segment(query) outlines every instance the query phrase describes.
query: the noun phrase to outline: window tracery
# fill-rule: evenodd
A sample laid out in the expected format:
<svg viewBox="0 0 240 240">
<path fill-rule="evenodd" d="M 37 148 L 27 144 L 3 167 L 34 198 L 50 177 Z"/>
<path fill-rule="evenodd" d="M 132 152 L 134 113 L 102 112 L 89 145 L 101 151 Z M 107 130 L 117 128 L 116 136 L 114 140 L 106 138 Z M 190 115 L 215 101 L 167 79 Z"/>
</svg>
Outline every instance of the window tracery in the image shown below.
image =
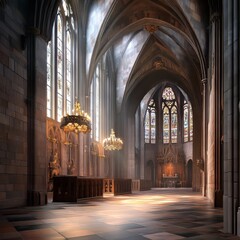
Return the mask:
<svg viewBox="0 0 240 240">
<path fill-rule="evenodd" d="M 156 143 L 156 108 L 155 103 L 153 99 L 151 99 L 148 105 L 148 106 L 145 117 L 145 143 L 152 143 L 152 144 Z"/>
<path fill-rule="evenodd" d="M 184 100 L 183 111 L 183 136 L 184 142 L 192 141 L 193 139 L 193 119 L 192 108 L 191 103 Z"/>
<path fill-rule="evenodd" d="M 178 112 L 177 103 L 175 97 L 175 95 L 171 87 L 166 87 L 163 92 L 162 97 L 162 101 L 163 121 L 163 143 L 167 144 L 168 143 L 177 143 L 178 122 Z"/>
<path fill-rule="evenodd" d="M 64 0 L 63 0 L 61 5 L 59 6 L 56 18 L 53 27 L 52 38 L 49 42 L 47 46 L 47 117 L 55 119 L 58 121 L 60 121 L 63 115 L 71 113 L 73 105 L 73 87 L 74 83 L 73 66 L 73 50 L 75 37 L 74 24 L 74 18 L 72 10 L 70 5 Z"/>
</svg>

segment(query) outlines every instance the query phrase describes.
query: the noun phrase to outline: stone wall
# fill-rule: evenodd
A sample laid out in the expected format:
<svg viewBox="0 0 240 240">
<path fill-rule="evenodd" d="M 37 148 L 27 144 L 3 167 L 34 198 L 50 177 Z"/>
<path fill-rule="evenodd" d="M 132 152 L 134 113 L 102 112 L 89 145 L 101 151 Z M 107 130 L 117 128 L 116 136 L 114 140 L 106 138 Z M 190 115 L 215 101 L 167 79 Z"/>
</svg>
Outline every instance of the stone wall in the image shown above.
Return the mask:
<svg viewBox="0 0 240 240">
<path fill-rule="evenodd" d="M 0 175 L 0 208 L 5 208 L 25 205 L 27 198 L 27 141 L 27 107 L 26 103 L 27 97 L 27 52 L 24 43 L 25 20 L 22 16 L 17 7 L 13 8 L 7 5 L 0 7 L 0 91 Z"/>
<path fill-rule="evenodd" d="M 29 7 L 26 1 L 9 1 L 0 7 L 0 87 L 1 91 L 0 98 L 0 125 L 1 129 L 0 138 L 0 208 L 4 208 L 28 205 L 46 204 L 47 176 L 46 168 L 47 164 L 46 157 L 46 48 L 47 42 L 39 35 L 39 29 L 31 28 L 27 22 Z"/>
</svg>

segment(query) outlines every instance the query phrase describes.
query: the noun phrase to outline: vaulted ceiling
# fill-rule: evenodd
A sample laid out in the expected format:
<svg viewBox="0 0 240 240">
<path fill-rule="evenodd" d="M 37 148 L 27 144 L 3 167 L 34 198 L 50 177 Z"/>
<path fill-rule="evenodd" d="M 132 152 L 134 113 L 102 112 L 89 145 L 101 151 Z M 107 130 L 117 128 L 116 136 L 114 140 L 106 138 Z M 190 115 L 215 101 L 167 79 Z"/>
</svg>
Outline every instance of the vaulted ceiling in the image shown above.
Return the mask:
<svg viewBox="0 0 240 240">
<path fill-rule="evenodd" d="M 89 11 L 86 31 L 87 43 L 87 47 L 86 66 L 89 79 L 91 79 L 95 66 L 101 56 L 107 51 L 111 51 L 113 55 L 114 68 L 116 73 L 117 87 L 117 104 L 119 112 L 125 102 L 126 104 L 130 101 L 135 109 L 147 92 L 160 84 L 164 81 L 170 81 L 176 84 L 184 90 L 190 97 L 194 97 L 196 101 L 200 101 L 201 95 L 201 79 L 206 78 L 208 38 L 207 32 L 208 28 L 208 4 L 206 1 L 190 0 L 127 0 L 108 1 L 96 1 L 87 7 Z"/>
<path fill-rule="evenodd" d="M 209 4 L 207 0 L 98 0 L 94 1 L 84 0 L 70 0 L 77 18 L 80 27 L 79 34 L 85 42 L 86 58 L 85 56 L 86 67 L 86 80 L 91 81 L 96 65 L 100 58 L 107 52 L 111 53 L 117 88 L 117 106 L 119 111 L 130 101 L 134 109 L 139 105 L 141 100 L 151 89 L 156 88 L 163 82 L 170 81 L 183 89 L 188 95 L 193 103 L 198 104 L 201 100 L 202 79 L 207 77 L 208 43 Z M 58 1 L 53 1 L 49 5 L 49 1 L 43 0 L 39 8 L 45 5 L 46 10 L 45 18 L 48 14 L 52 23 Z M 47 40 L 51 34 L 44 28 Z M 45 26 L 43 21 L 42 26 Z"/>
</svg>

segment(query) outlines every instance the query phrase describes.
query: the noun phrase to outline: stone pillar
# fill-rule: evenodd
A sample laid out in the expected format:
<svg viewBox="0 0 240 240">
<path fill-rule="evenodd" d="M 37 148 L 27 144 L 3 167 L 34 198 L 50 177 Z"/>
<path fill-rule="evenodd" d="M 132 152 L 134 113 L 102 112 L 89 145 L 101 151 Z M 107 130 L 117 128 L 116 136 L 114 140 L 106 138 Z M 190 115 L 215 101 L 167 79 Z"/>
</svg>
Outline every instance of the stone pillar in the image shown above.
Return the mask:
<svg viewBox="0 0 240 240">
<path fill-rule="evenodd" d="M 145 177 L 145 133 L 144 116 L 143 110 L 140 106 L 140 111 L 141 111 L 139 115 L 140 115 L 140 121 L 139 132 L 140 144 L 139 142 L 140 150 L 140 179 L 144 179 Z M 157 139 L 156 137 L 156 141 L 157 143 Z"/>
<path fill-rule="evenodd" d="M 237 221 L 237 235 L 240 236 L 240 206 L 238 209 L 238 213 L 237 216 L 238 214 Z"/>
<path fill-rule="evenodd" d="M 206 196 L 206 192 L 207 178 L 207 165 L 206 160 L 207 162 L 206 145 L 207 132 L 206 129 L 206 95 L 207 97 L 206 90 L 207 78 L 203 78 L 205 79 L 202 79 L 203 89 L 203 113 L 202 120 L 203 118 L 202 130 L 203 128 L 202 135 L 202 158 L 203 163 L 202 180 L 202 187 L 203 185 L 202 191 L 202 195 L 205 196 Z"/>
<path fill-rule="evenodd" d="M 222 61 L 222 51 L 221 38 L 222 34 L 221 29 L 221 9 L 220 5 L 213 1 L 211 7 L 210 32 L 209 63 L 210 67 L 209 72 L 209 81 L 208 85 L 209 93 L 209 99 L 208 130 L 207 155 L 207 162 L 206 166 L 205 173 L 207 173 L 207 180 L 206 184 L 207 186 L 207 190 L 206 194 L 215 207 L 222 207 L 222 198 L 223 194 L 222 187 L 222 156 L 221 151 L 222 127 L 221 123 L 222 119 L 222 71 L 221 65 Z"/>
<path fill-rule="evenodd" d="M 239 215 L 240 193 L 240 183 L 239 174 L 240 170 L 239 157 L 239 98 L 240 87 L 239 80 L 239 6 L 240 5 L 238 0 L 223 0 L 223 37 L 224 61 L 223 65 L 224 71 L 224 196 L 223 200 L 224 212 L 224 232 L 240 235 L 239 232 L 240 226 Z"/>
<path fill-rule="evenodd" d="M 27 157 L 28 161 L 28 180 L 27 178 L 28 205 L 41 205 L 46 203 L 47 189 L 47 176 L 46 137 L 46 66 L 46 51 L 47 43 L 38 35 L 40 30 L 33 28 L 28 28 L 27 45 L 27 59 L 28 63 L 27 74 L 28 81 L 27 98 L 27 116 L 28 124 L 27 122 L 28 142 L 28 153 Z"/>
<path fill-rule="evenodd" d="M 221 65 L 222 61 L 221 40 L 221 20 L 220 15 L 215 13 L 212 17 L 211 21 L 213 26 L 212 36 L 214 40 L 214 48 L 213 52 L 214 56 L 214 76 L 215 77 L 214 82 L 215 100 L 214 98 L 215 104 L 215 190 L 214 205 L 217 207 L 222 207 L 222 199 L 223 195 L 222 182 L 222 156 L 221 152 L 222 148 L 221 144 L 222 134 L 222 112 L 223 108 L 222 103 L 222 74 Z"/>
<path fill-rule="evenodd" d="M 127 153 L 126 155 L 124 154 L 126 157 L 125 161 L 128 161 L 127 168 L 125 173 L 127 173 L 125 176 L 128 178 L 135 179 L 135 146 L 134 142 L 135 130 L 135 122 L 133 117 L 130 117 L 129 114 L 127 120 L 128 122 L 126 126 L 124 126 L 128 129 L 127 132 L 127 137 L 124 138 L 128 140 L 127 146 L 125 143 L 125 147 L 127 151 Z"/>
<path fill-rule="evenodd" d="M 78 136 L 78 152 L 77 156 L 78 162 L 78 166 L 77 175 L 80 176 L 86 176 L 88 175 L 87 166 L 86 162 L 84 162 L 84 158 L 83 143 L 84 137 L 83 139 L 83 134 L 79 133 Z M 90 154 L 92 153 L 87 153 Z"/>
</svg>

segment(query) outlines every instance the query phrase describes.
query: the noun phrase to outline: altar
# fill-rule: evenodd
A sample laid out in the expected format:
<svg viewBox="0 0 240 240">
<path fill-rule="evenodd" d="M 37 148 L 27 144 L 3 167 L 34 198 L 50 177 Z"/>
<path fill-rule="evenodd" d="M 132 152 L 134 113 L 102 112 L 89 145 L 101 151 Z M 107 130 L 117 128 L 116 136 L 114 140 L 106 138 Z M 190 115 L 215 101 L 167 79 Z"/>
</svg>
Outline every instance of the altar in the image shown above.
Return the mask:
<svg viewBox="0 0 240 240">
<path fill-rule="evenodd" d="M 179 176 L 177 174 L 169 176 L 167 176 L 163 174 L 162 181 L 162 187 L 167 188 L 171 188 L 180 187 Z"/>
</svg>

